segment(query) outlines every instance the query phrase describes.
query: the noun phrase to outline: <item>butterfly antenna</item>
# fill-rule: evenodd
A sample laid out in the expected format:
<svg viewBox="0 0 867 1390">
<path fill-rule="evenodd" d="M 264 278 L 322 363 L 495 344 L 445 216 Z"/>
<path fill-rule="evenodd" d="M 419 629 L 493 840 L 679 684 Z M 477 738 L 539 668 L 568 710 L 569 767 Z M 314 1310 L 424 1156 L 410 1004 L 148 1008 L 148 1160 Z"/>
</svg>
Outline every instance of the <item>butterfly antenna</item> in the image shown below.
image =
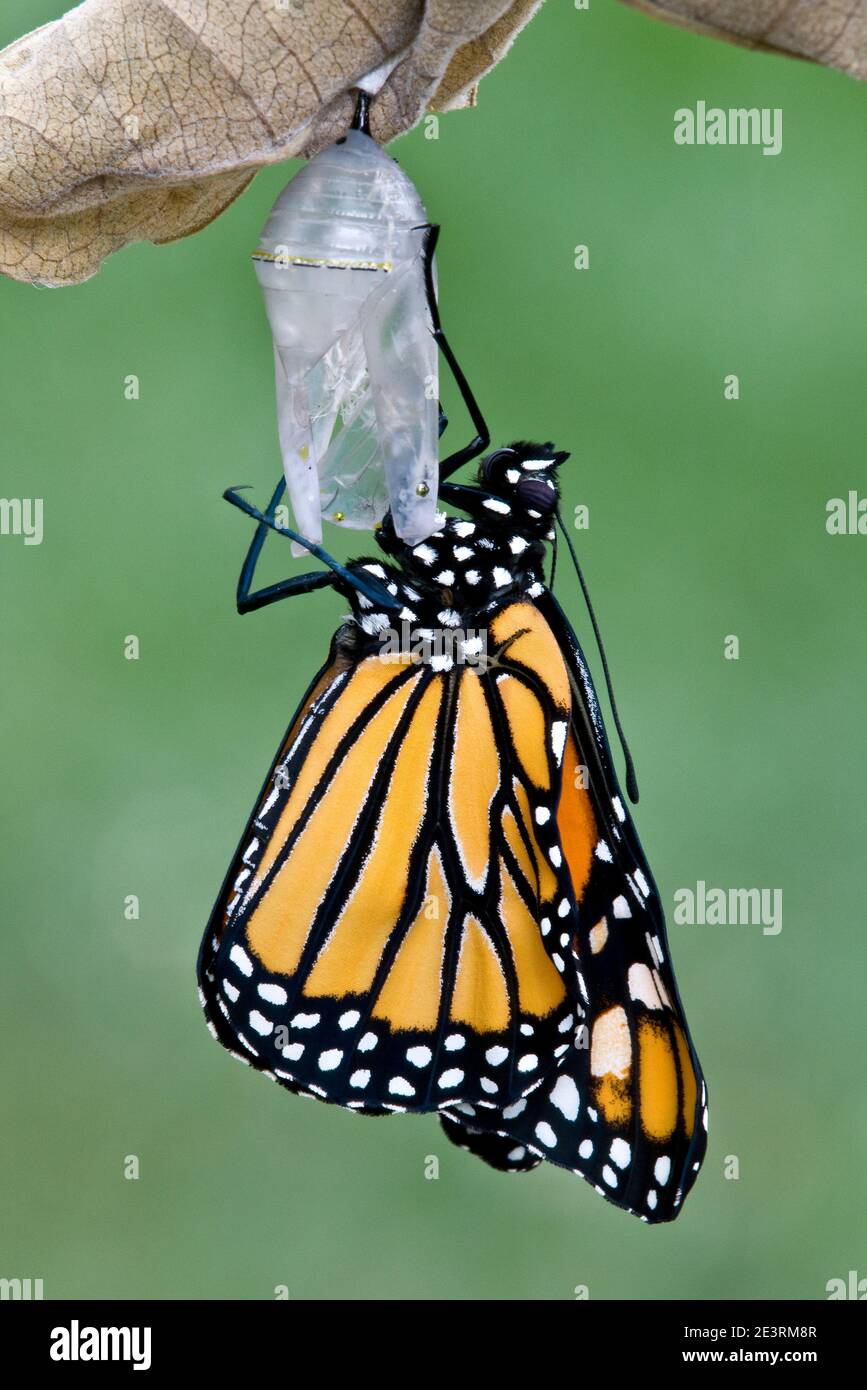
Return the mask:
<svg viewBox="0 0 867 1390">
<path fill-rule="evenodd" d="M 592 624 L 604 674 L 614 721 L 623 753 L 626 771 L 626 788 L 631 801 L 636 804 L 640 800 L 634 764 L 621 723 L 616 704 L 609 668 L 601 634 L 590 597 L 587 585 L 573 544 L 558 507 L 556 516 L 571 556 L 579 581 Z"/>
</svg>

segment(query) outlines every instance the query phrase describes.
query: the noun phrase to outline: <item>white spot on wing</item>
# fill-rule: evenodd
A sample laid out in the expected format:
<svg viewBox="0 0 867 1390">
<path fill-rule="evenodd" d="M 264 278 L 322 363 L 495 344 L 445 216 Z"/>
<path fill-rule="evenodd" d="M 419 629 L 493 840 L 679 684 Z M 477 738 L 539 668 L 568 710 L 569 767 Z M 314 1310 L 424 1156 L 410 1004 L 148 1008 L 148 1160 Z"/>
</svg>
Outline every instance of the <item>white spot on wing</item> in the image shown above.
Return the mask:
<svg viewBox="0 0 867 1390">
<path fill-rule="evenodd" d="M 288 999 L 288 995 L 285 989 L 277 984 L 258 984 L 258 994 L 266 1001 L 276 1005 L 284 1005 Z"/>
<path fill-rule="evenodd" d="M 607 919 L 603 916 L 591 929 L 589 933 L 589 938 L 592 954 L 598 954 L 603 948 L 608 937 Z"/>
<path fill-rule="evenodd" d="M 612 1142 L 610 1148 L 610 1155 L 615 1164 L 621 1169 L 625 1169 L 629 1164 L 631 1156 L 631 1149 L 629 1143 L 621 1137 L 616 1137 Z"/>
<path fill-rule="evenodd" d="M 590 1055 L 590 1068 L 593 1076 L 603 1076 L 610 1073 L 621 1080 L 631 1067 L 631 1042 L 628 1023 L 625 1011 L 621 1006 L 615 1006 L 597 1017 L 593 1026 Z"/>
<path fill-rule="evenodd" d="M 242 947 L 237 943 L 232 946 L 229 955 L 230 959 L 246 978 L 253 974 L 253 964 L 249 957 Z"/>
<path fill-rule="evenodd" d="M 649 1009 L 657 1010 L 662 1008 L 662 1001 L 659 996 L 653 976 L 648 967 L 642 963 L 635 963 L 630 966 L 628 973 L 628 987 L 631 998 L 645 1004 Z"/>
<path fill-rule="evenodd" d="M 452 1068 L 445 1071 L 440 1075 L 438 1085 L 444 1089 L 451 1089 L 459 1085 L 463 1079 L 464 1075 L 463 1071 L 457 1068 Z"/>
<path fill-rule="evenodd" d="M 580 1100 L 578 1089 L 573 1079 L 567 1075 L 560 1075 L 550 1095 L 550 1102 L 571 1122 L 577 1118 L 579 1112 Z"/>
<path fill-rule="evenodd" d="M 522 1113 L 528 1102 L 523 1098 L 504 1108 L 502 1112 L 504 1118 L 509 1119 L 515 1118 Z"/>
<path fill-rule="evenodd" d="M 413 1065 L 420 1068 L 428 1065 L 432 1058 L 432 1052 L 430 1048 L 426 1046 L 415 1046 L 408 1049 L 406 1055 L 408 1061 Z"/>
<path fill-rule="evenodd" d="M 389 1093 L 409 1097 L 415 1095 L 415 1089 L 409 1081 L 402 1077 L 397 1076 L 390 1079 L 389 1084 Z"/>
<path fill-rule="evenodd" d="M 663 1155 L 656 1160 L 654 1167 L 654 1175 L 658 1184 L 663 1187 L 667 1182 L 669 1178 L 671 1170 L 671 1163 L 670 1159 L 667 1155 Z"/>
<path fill-rule="evenodd" d="M 541 1121 L 535 1127 L 535 1135 L 545 1146 L 550 1148 L 556 1146 L 557 1138 L 555 1132 L 547 1122 Z"/>
<path fill-rule="evenodd" d="M 568 726 L 565 721 L 554 721 L 551 727 L 551 744 L 555 759 L 558 764 L 561 762 L 565 745 Z"/>
</svg>

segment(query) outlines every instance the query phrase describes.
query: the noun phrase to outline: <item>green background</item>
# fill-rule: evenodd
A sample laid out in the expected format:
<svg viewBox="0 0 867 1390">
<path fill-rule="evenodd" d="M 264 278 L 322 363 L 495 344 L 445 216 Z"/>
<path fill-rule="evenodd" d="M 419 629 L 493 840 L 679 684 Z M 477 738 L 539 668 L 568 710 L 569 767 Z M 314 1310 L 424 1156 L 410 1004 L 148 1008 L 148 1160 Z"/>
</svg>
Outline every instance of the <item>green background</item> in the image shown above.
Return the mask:
<svg viewBox="0 0 867 1390">
<path fill-rule="evenodd" d="M 590 505 L 590 530 L 578 533 L 643 788 L 637 822 L 669 913 L 679 886 L 782 888 L 783 933 L 770 938 L 758 926 L 670 927 L 677 974 L 712 1094 L 706 1170 L 675 1225 L 651 1229 L 606 1204 L 577 1178 L 546 1166 L 530 1177 L 500 1176 L 446 1143 L 433 1117 L 374 1121 L 293 1098 L 230 1060 L 207 1036 L 195 996 L 194 961 L 203 924 L 273 751 L 342 610 L 329 592 L 238 619 L 232 593 L 249 529 L 219 498 L 227 484 L 253 483 L 262 498 L 278 473 L 270 338 L 248 254 L 291 165 L 270 169 L 209 229 L 172 247 L 133 246 L 83 287 L 52 291 L 2 281 L 2 495 L 45 498 L 45 543 L 0 537 L 2 608 L 3 1159 L 1 1276 L 44 1278 L 46 1297 L 270 1298 L 281 1283 L 298 1299 L 568 1299 L 585 1283 L 592 1298 L 824 1298 L 827 1280 L 867 1269 L 865 1241 L 864 538 L 825 533 L 826 500 L 864 492 L 866 89 L 834 72 L 688 35 L 602 0 L 583 13 L 551 0 L 481 86 L 479 108 L 441 117 L 438 141 L 418 129 L 392 146 L 443 229 L 439 259 L 443 319 L 498 439 L 549 437 L 574 452 L 564 476 L 567 507 Z M 783 152 L 674 146 L 673 110 L 696 103 L 783 108 Z M 62 12 L 60 3 L 6 0 L 0 43 Z M 567 568 L 558 588 L 581 634 L 588 626 Z M 277 544 L 266 578 L 303 566 Z M 740 375 L 741 400 L 724 400 L 723 377 Z M 447 388 L 456 443 L 468 427 Z M 575 244 L 590 245 L 590 270 L 573 269 Z M 141 920 L 124 920 L 125 895 L 141 897 Z M 140 376 L 141 400 L 124 400 L 126 374 Z M 124 660 L 123 638 L 140 637 L 141 659 Z M 740 660 L 723 659 L 726 635 L 740 637 Z M 440 1179 L 424 1179 L 425 1156 L 440 1156 Z M 140 1180 L 123 1179 L 128 1154 L 140 1157 Z M 725 1180 L 726 1156 L 738 1156 L 740 1179 Z"/>
</svg>

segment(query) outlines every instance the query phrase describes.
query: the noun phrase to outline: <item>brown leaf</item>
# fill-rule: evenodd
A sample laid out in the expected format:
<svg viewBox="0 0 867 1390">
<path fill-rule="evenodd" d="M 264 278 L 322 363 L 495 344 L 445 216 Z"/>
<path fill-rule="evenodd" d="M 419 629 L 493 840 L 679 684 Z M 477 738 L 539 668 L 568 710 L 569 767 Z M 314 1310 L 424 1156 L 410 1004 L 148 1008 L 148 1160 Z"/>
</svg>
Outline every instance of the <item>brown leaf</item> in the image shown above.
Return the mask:
<svg viewBox="0 0 867 1390">
<path fill-rule="evenodd" d="M 748 47 L 779 52 L 835 67 L 856 78 L 867 79 L 867 0 L 623 0 L 632 7 L 695 32 L 711 35 Z"/>
<path fill-rule="evenodd" d="M 353 85 L 383 64 L 392 69 L 371 109 L 371 132 L 383 143 L 413 126 L 427 107 L 444 110 L 472 104 L 477 80 L 496 64 L 543 0 L 235 0 L 88 0 L 62 18 L 35 31 L 0 52 L 0 273 L 53 286 L 77 283 L 95 274 L 105 256 L 134 240 L 167 242 L 206 226 L 237 197 L 260 167 L 301 154 L 310 155 L 344 133 L 353 111 Z"/>
</svg>

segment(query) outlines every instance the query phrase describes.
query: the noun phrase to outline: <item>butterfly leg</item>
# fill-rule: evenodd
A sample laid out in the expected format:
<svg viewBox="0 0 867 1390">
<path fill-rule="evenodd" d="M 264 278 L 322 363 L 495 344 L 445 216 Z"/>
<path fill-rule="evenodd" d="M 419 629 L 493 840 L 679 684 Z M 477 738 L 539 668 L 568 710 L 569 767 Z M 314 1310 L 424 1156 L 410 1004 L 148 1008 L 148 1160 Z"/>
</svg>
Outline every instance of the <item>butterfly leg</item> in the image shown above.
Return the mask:
<svg viewBox="0 0 867 1390">
<path fill-rule="evenodd" d="M 443 500 L 464 511 L 476 520 L 486 519 L 490 520 L 492 514 L 487 502 L 494 502 L 497 514 L 502 514 L 503 501 L 494 494 L 480 487 L 447 482 L 440 487 L 440 495 Z"/>
<path fill-rule="evenodd" d="M 278 525 L 274 518 L 286 482 L 281 478 L 264 514 L 240 495 L 237 489 L 229 488 L 223 494 L 225 499 L 259 523 L 239 578 L 237 593 L 238 610 L 243 613 L 297 593 L 304 593 L 330 585 L 344 590 L 349 587 L 364 595 L 374 607 L 390 612 L 400 612 L 403 603 L 389 593 L 385 586 L 369 575 L 362 576 L 341 564 L 319 545 L 286 526 Z M 254 593 L 250 592 L 253 575 L 268 529 L 300 543 L 327 566 L 328 570 L 308 572 Z"/>
<path fill-rule="evenodd" d="M 239 581 L 236 600 L 238 612 L 242 614 L 254 611 L 281 599 L 297 594 L 307 593 L 332 585 L 332 575 L 326 571 L 313 571 L 299 575 L 252 592 Z"/>
<path fill-rule="evenodd" d="M 490 443 L 490 434 L 484 417 L 466 378 L 442 328 L 437 303 L 433 275 L 433 258 L 441 227 L 430 223 L 425 229 L 424 254 L 424 266 L 426 293 L 434 337 L 455 379 L 477 434 L 470 443 L 441 461 L 439 468 L 440 482 L 446 479 L 464 464 L 476 458 L 487 449 Z M 445 427 L 445 417 L 440 410 L 440 435 Z"/>
<path fill-rule="evenodd" d="M 314 571 L 296 576 L 257 590 L 252 589 L 254 573 L 266 538 L 270 528 L 268 522 L 274 521 L 280 500 L 285 491 L 285 480 L 282 476 L 265 511 L 265 519 L 259 522 L 246 556 L 238 581 L 236 599 L 238 612 L 242 614 L 251 612 L 283 598 L 325 587 L 332 583 L 332 574 L 328 571 Z"/>
</svg>

